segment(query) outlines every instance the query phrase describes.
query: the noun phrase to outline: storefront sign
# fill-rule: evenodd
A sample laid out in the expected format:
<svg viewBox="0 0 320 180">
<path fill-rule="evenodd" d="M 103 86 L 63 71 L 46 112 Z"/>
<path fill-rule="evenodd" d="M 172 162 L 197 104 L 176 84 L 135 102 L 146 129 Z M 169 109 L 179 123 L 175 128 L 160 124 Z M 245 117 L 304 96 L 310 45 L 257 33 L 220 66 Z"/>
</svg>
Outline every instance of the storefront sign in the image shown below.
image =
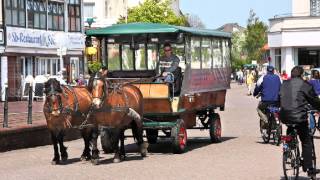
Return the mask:
<svg viewBox="0 0 320 180">
<path fill-rule="evenodd" d="M 56 46 L 55 38 L 54 36 L 54 32 L 37 30 L 31 29 L 17 28 L 11 27 L 7 27 L 7 45 L 10 46 L 29 47 L 50 48 L 55 48 Z"/>
<path fill-rule="evenodd" d="M 58 43 L 60 43 L 61 39 L 63 40 L 63 45 L 67 46 L 69 50 L 74 49 L 80 49 L 84 48 L 84 36 L 80 33 L 69 33 L 50 31 L 31 29 L 20 28 L 12 27 L 7 27 L 7 46 L 25 47 L 48 48 L 56 49 L 60 47 L 62 45 Z"/>
</svg>

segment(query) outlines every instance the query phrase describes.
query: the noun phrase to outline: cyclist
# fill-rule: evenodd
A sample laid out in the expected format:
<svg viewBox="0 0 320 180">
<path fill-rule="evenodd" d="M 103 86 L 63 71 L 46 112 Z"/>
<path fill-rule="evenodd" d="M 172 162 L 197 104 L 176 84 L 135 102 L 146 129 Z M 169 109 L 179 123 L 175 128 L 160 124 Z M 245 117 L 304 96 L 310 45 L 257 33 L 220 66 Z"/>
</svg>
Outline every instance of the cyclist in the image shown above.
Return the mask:
<svg viewBox="0 0 320 180">
<path fill-rule="evenodd" d="M 279 76 L 275 75 L 274 72 L 274 67 L 272 66 L 267 66 L 267 74 L 260 77 L 257 82 L 256 86 L 254 90 L 253 96 L 257 96 L 261 93 L 261 100 L 257 108 L 258 114 L 259 115 L 261 120 L 267 125 L 268 121 L 266 114 L 266 108 L 271 105 L 275 106 L 279 106 L 279 94 L 281 83 Z"/>
<path fill-rule="evenodd" d="M 309 133 L 308 121 L 307 118 L 308 105 L 311 104 L 314 109 L 320 110 L 320 100 L 316 94 L 312 86 L 308 83 L 302 79 L 303 71 L 302 67 L 296 66 L 291 70 L 291 79 L 284 82 L 281 87 L 280 94 L 280 105 L 281 109 L 280 112 L 280 117 L 281 121 L 285 124 L 296 124 L 295 129 L 296 129 L 302 144 L 303 170 L 308 172 L 308 176 L 312 176 L 317 172 L 315 168 L 312 164 L 312 150 L 313 146 L 312 142 L 312 138 Z M 292 126 L 288 126 L 291 127 L 287 129 L 287 134 L 292 131 Z"/>
</svg>

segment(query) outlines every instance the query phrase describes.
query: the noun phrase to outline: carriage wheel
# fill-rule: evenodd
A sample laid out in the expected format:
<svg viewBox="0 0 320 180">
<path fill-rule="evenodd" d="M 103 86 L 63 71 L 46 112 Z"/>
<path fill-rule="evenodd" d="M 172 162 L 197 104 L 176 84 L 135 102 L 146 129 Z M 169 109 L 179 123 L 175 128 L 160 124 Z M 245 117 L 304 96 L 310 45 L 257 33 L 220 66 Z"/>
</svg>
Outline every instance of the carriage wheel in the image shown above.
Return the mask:
<svg viewBox="0 0 320 180">
<path fill-rule="evenodd" d="M 178 119 L 180 120 L 177 120 L 176 124 L 171 130 L 171 135 L 173 148 L 173 152 L 179 154 L 184 152 L 186 148 L 187 144 L 187 133 L 185 125 L 183 120 L 182 119 Z"/>
<path fill-rule="evenodd" d="M 102 148 L 105 153 L 113 153 L 111 138 L 110 130 L 106 129 L 102 129 L 100 133 L 101 144 Z"/>
<path fill-rule="evenodd" d="M 148 143 L 153 144 L 157 143 L 158 134 L 158 130 L 152 129 L 146 129 L 146 134 L 148 142 Z"/>
<path fill-rule="evenodd" d="M 222 142 L 221 141 L 222 130 L 221 127 L 221 122 L 219 114 L 215 113 L 213 113 L 210 117 L 210 121 L 209 119 L 210 125 L 209 130 L 211 141 L 211 142 L 216 143 Z"/>
</svg>

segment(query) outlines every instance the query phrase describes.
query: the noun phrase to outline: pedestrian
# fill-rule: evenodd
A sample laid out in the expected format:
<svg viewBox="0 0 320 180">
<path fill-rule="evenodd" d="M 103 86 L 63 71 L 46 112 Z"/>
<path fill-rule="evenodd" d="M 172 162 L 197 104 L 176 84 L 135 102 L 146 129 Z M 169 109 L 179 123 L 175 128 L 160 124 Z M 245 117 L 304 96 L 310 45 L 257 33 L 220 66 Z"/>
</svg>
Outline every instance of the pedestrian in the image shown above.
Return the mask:
<svg viewBox="0 0 320 180">
<path fill-rule="evenodd" d="M 281 76 L 282 81 L 287 80 L 288 80 L 288 75 L 285 70 L 283 70 Z"/>
<path fill-rule="evenodd" d="M 241 85 L 242 85 L 244 76 L 243 73 L 244 72 L 240 69 L 239 68 L 238 75 L 238 84 Z"/>
<path fill-rule="evenodd" d="M 255 80 L 254 73 L 253 71 L 249 71 L 248 75 L 247 73 L 246 82 L 248 90 L 248 91 L 247 95 L 250 96 L 252 95 L 252 91 L 253 85 Z"/>
</svg>

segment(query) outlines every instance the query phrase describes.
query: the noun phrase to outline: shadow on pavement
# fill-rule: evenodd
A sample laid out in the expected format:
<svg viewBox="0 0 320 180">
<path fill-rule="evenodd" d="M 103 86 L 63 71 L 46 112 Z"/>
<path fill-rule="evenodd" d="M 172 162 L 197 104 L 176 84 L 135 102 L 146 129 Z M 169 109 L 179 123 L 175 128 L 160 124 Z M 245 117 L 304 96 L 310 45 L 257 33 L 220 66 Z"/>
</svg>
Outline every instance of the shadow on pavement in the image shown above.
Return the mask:
<svg viewBox="0 0 320 180">
<path fill-rule="evenodd" d="M 172 154 L 172 144 L 170 140 L 168 139 L 161 139 L 155 144 L 150 144 L 148 150 L 150 154 L 155 153 Z M 201 148 L 205 146 L 208 146 L 212 144 L 209 138 L 201 137 L 191 137 L 193 138 L 188 138 L 186 152 Z M 226 141 L 231 140 L 236 138 L 238 137 L 222 137 L 222 143 Z"/>
<path fill-rule="evenodd" d="M 306 177 L 299 177 L 298 180 L 310 180 L 310 178 Z M 280 180 L 286 180 L 285 177 L 281 177 Z M 319 180 L 319 178 L 316 179 Z"/>
</svg>

